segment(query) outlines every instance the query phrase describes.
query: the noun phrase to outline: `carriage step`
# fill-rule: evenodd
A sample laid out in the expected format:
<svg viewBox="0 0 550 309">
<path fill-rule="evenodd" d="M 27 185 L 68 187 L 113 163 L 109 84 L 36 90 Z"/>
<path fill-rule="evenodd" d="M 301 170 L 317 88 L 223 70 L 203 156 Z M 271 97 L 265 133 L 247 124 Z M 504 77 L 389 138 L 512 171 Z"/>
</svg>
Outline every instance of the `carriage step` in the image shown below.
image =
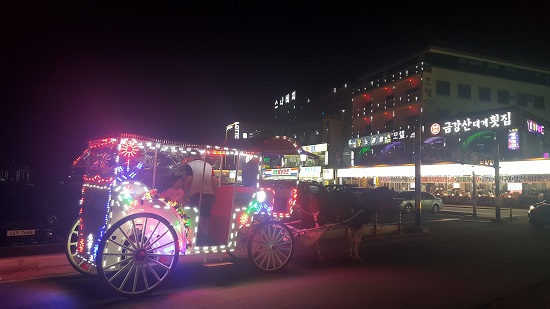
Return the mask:
<svg viewBox="0 0 550 309">
<path fill-rule="evenodd" d="M 203 263 L 203 266 L 210 267 L 216 267 L 220 266 L 233 265 L 233 263 L 231 262 L 212 262 L 210 263 Z"/>
</svg>

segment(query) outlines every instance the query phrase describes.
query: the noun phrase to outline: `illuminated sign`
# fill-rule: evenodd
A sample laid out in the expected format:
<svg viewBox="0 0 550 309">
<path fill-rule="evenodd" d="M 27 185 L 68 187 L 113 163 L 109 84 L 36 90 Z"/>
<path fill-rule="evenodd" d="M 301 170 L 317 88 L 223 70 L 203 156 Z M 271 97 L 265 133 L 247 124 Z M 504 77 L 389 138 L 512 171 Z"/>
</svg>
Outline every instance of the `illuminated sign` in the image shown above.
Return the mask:
<svg viewBox="0 0 550 309">
<path fill-rule="evenodd" d="M 348 143 L 350 149 L 365 147 L 370 146 L 389 144 L 392 142 L 392 134 L 390 133 L 381 133 L 383 134 L 378 134 L 352 139 L 350 139 Z"/>
<path fill-rule="evenodd" d="M 306 167 L 300 167 L 300 175 L 299 173 L 300 178 L 320 178 L 321 176 L 321 166 L 310 166 Z"/>
<path fill-rule="evenodd" d="M 323 169 L 323 179 L 327 180 L 331 180 L 334 179 L 334 169 Z"/>
<path fill-rule="evenodd" d="M 377 134 L 351 139 L 347 142 L 350 149 L 354 149 L 364 147 L 380 145 L 384 145 L 392 143 L 393 141 L 400 140 L 408 138 L 413 138 L 415 135 L 409 134 L 404 130 L 395 131 L 386 133 Z"/>
<path fill-rule="evenodd" d="M 520 143 L 519 132 L 518 128 L 512 128 L 514 129 L 509 129 L 508 134 L 508 150 L 519 150 L 520 148 Z"/>
<path fill-rule="evenodd" d="M 235 122 L 234 125 L 234 137 L 235 139 L 239 139 L 240 135 L 239 128 L 239 122 Z"/>
<path fill-rule="evenodd" d="M 443 134 L 451 134 L 456 133 L 467 132 L 471 130 L 490 129 L 494 129 L 502 127 L 506 127 L 511 125 L 511 115 L 510 111 L 505 113 L 501 114 L 496 113 L 484 118 L 466 118 L 458 119 L 454 121 L 450 121 L 444 122 L 444 125 L 442 126 Z"/>
<path fill-rule="evenodd" d="M 542 135 L 544 135 L 544 126 L 541 125 L 531 120 L 527 120 L 527 130 L 530 132 Z"/>
<path fill-rule="evenodd" d="M 392 134 L 392 140 L 400 140 L 405 139 L 408 137 L 413 138 L 414 136 L 415 135 L 408 134 L 404 131 L 406 130 L 400 130 L 398 131 L 393 131 Z M 415 133 L 413 132 L 409 132 L 413 134 Z"/>
<path fill-rule="evenodd" d="M 283 168 L 279 169 L 266 169 L 264 172 L 264 178 L 267 179 L 297 179 L 298 177 L 298 168 Z"/>
<path fill-rule="evenodd" d="M 327 151 L 328 147 L 326 146 L 328 145 L 327 143 L 323 143 L 323 144 L 310 145 L 306 146 L 302 146 L 302 148 L 306 151 L 311 153 L 318 152 L 323 152 Z"/>
<path fill-rule="evenodd" d="M 287 94 L 285 95 L 280 98 L 280 100 L 276 100 L 275 103 L 275 108 L 277 108 L 280 104 L 281 106 L 287 103 L 291 103 L 289 102 L 292 101 L 296 100 L 296 91 L 291 92 L 293 93 Z"/>
<path fill-rule="evenodd" d="M 239 127 L 240 123 L 239 122 L 235 122 L 226 126 L 226 141 L 227 139 L 227 134 L 229 130 L 234 129 L 234 139 L 239 139 L 240 137 L 240 132 Z"/>
<path fill-rule="evenodd" d="M 431 133 L 434 135 L 440 134 L 439 133 L 441 129 L 440 125 L 437 123 L 433 123 L 435 124 L 432 124 L 431 129 Z"/>
</svg>

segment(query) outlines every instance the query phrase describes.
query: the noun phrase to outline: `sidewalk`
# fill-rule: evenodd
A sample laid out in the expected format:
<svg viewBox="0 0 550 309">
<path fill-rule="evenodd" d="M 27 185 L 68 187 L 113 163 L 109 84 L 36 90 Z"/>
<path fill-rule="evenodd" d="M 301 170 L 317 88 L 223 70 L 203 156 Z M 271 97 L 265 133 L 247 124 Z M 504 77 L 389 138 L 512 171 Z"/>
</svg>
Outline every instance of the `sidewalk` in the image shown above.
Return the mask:
<svg viewBox="0 0 550 309">
<path fill-rule="evenodd" d="M 5 282 L 22 280 L 26 279 L 71 274 L 77 273 L 69 263 L 65 253 L 66 244 L 62 243 L 54 243 L 52 244 L 14 246 L 10 246 L 0 247 L 0 283 Z"/>
</svg>

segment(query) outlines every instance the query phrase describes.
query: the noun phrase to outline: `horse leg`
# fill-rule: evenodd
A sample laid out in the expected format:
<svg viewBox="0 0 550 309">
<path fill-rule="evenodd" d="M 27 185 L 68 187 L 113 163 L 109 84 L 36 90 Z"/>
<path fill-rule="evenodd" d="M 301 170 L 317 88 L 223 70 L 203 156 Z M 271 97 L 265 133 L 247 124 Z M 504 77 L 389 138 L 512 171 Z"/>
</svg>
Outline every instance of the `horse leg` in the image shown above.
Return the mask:
<svg viewBox="0 0 550 309">
<path fill-rule="evenodd" d="M 349 238 L 349 241 L 348 254 L 350 258 L 354 259 L 353 256 L 354 249 L 355 245 L 355 238 L 356 230 L 352 228 L 350 228 L 351 234 Z"/>
<path fill-rule="evenodd" d="M 324 259 L 321 254 L 320 249 L 319 243 L 320 242 L 316 241 L 315 242 L 313 245 L 314 253 L 317 258 L 318 262 L 323 263 L 325 262 Z M 313 213 L 312 212 L 314 220 L 316 229 L 317 228 L 319 227 L 318 219 L 319 211 Z"/>
<path fill-rule="evenodd" d="M 351 241 L 350 242 L 350 255 L 353 261 L 360 262 L 362 261 L 358 253 L 359 246 L 362 239 L 362 237 L 367 226 L 366 223 L 359 228 L 354 230 Z"/>
</svg>

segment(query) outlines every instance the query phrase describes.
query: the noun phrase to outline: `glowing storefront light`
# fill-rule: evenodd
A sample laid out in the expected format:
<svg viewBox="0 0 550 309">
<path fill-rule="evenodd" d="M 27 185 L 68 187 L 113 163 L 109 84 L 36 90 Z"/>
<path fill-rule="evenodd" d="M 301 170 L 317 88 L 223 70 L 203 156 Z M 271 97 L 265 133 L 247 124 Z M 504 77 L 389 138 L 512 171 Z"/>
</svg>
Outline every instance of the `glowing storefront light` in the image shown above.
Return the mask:
<svg viewBox="0 0 550 309">
<path fill-rule="evenodd" d="M 396 176 L 411 177 L 415 176 L 415 165 L 402 165 L 400 166 L 387 166 L 341 169 L 338 170 L 338 177 L 344 177 L 357 178 L 366 177 L 389 176 Z M 465 175 L 471 175 L 473 171 L 477 175 L 494 175 L 494 167 L 484 166 L 460 164 L 436 164 L 432 165 L 421 165 L 421 174 L 427 176 Z M 544 174 L 550 174 L 550 160 L 546 159 L 544 160 L 520 161 L 500 162 L 500 175 Z"/>
</svg>

